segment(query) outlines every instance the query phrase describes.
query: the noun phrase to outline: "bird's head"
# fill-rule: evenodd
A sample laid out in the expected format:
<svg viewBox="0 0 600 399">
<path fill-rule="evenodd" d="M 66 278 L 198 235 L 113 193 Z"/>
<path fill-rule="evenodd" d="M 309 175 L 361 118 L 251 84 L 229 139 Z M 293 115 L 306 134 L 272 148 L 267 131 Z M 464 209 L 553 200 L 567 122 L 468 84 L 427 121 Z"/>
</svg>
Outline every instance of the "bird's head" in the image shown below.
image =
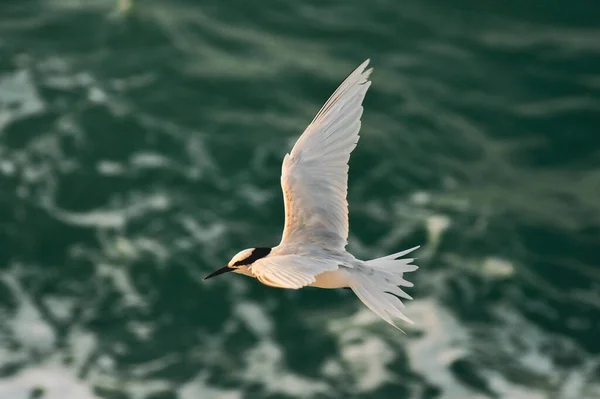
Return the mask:
<svg viewBox="0 0 600 399">
<path fill-rule="evenodd" d="M 271 248 L 266 248 L 262 247 L 260 248 L 253 248 L 245 249 L 237 253 L 230 261 L 228 265 L 215 271 L 204 278 L 204 280 L 208 279 L 227 272 L 234 272 L 244 274 L 248 274 L 248 269 L 253 263 L 262 258 L 267 256 L 271 252 Z"/>
</svg>

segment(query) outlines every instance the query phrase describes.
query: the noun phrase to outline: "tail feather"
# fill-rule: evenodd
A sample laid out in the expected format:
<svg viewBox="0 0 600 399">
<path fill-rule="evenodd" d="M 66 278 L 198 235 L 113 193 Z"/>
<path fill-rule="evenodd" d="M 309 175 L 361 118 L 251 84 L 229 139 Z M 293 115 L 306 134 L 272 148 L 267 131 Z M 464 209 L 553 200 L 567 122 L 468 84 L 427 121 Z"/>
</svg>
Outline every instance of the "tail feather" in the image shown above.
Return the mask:
<svg viewBox="0 0 600 399">
<path fill-rule="evenodd" d="M 419 248 L 418 246 L 407 250 L 383 257 L 364 262 L 364 267 L 351 269 L 353 283 L 350 287 L 361 301 L 376 314 L 390 324 L 399 329 L 394 323 L 393 318 L 398 318 L 413 325 L 413 322 L 401 312 L 406 307 L 399 298 L 410 299 L 413 298 L 398 286 L 411 287 L 415 284 L 404 279 L 403 274 L 417 270 L 418 266 L 410 264 L 414 258 L 396 259 Z"/>
<path fill-rule="evenodd" d="M 412 252 L 420 247 L 421 246 L 416 246 L 414 247 L 397 253 L 378 258 L 370 261 L 368 262 L 372 262 L 382 260 L 394 260 L 407 254 Z"/>
</svg>

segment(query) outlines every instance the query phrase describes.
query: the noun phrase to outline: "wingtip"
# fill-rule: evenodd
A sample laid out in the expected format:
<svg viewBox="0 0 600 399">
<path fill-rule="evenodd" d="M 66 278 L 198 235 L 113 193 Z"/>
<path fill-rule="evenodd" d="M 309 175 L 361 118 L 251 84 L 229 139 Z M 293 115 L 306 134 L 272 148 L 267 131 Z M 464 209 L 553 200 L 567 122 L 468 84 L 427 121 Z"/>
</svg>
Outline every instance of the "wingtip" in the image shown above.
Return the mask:
<svg viewBox="0 0 600 399">
<path fill-rule="evenodd" d="M 370 63 L 370 58 L 367 58 L 359 67 L 360 71 L 361 69 L 362 71 L 363 76 L 365 74 L 369 75 L 373 70 L 373 69 L 372 65 L 370 68 L 367 69 L 367 67 L 369 67 Z"/>
<path fill-rule="evenodd" d="M 359 84 L 364 84 L 368 82 L 369 82 L 369 78 L 372 73 L 374 68 L 372 67 L 366 68 L 368 67 L 370 62 L 370 58 L 368 58 L 356 69 L 360 71 L 360 75 L 363 80 L 364 81 Z"/>
</svg>

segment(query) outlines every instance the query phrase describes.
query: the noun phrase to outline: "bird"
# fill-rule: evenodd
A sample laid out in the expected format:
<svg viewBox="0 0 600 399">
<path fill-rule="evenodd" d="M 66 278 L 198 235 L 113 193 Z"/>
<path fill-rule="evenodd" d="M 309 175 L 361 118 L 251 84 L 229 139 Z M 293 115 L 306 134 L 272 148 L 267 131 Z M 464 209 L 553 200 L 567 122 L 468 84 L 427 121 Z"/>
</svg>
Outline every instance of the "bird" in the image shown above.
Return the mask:
<svg viewBox="0 0 600 399">
<path fill-rule="evenodd" d="M 413 283 L 406 280 L 404 274 L 415 271 L 419 267 L 411 263 L 416 259 L 403 257 L 421 247 L 416 246 L 393 254 L 365 261 L 358 259 L 346 250 L 349 229 L 347 193 L 350 154 L 358 144 L 365 95 L 371 84 L 369 78 L 374 68 L 367 68 L 371 59 L 367 59 L 343 80 L 298 139 L 290 152 L 285 155 L 282 164 L 281 185 L 283 193 L 285 216 L 284 230 L 279 245 L 272 247 L 261 247 L 245 249 L 236 254 L 227 265 L 207 275 L 204 280 L 229 272 L 233 272 L 255 278 L 264 285 L 287 289 L 310 287 L 329 289 L 343 288 L 352 290 L 364 305 L 386 322 L 399 329 L 396 323 L 397 319 L 414 324 L 403 312 L 405 306 L 401 299 L 412 300 L 402 287 L 414 287 Z"/>
</svg>

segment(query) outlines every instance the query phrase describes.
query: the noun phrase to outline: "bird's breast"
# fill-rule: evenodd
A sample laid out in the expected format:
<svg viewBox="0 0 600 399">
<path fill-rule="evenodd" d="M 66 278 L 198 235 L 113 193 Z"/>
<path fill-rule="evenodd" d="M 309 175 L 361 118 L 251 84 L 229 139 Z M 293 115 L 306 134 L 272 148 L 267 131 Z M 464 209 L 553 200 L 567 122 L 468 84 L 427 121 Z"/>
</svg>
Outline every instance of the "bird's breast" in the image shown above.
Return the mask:
<svg viewBox="0 0 600 399">
<path fill-rule="evenodd" d="M 341 268 L 334 271 L 328 271 L 320 274 L 316 276 L 316 281 L 308 286 L 328 289 L 350 287 L 350 277 L 346 271 Z"/>
</svg>

